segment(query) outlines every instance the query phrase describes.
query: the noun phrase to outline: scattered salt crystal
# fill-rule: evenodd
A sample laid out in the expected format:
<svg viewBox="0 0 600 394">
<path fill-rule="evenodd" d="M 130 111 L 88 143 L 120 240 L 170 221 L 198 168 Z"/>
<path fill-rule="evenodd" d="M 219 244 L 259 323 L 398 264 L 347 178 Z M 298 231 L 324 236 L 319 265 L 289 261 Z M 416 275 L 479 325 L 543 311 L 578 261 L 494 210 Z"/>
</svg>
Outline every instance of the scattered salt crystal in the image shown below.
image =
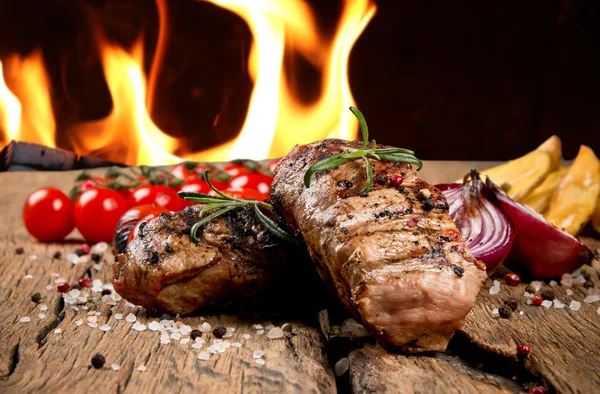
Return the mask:
<svg viewBox="0 0 600 394">
<path fill-rule="evenodd" d="M 494 308 L 491 312 L 491 316 L 495 318 L 499 316 L 499 312 L 498 308 Z"/>
<path fill-rule="evenodd" d="M 600 316 L 600 306 L 597 310 L 597 314 L 599 314 Z"/>
<path fill-rule="evenodd" d="M 61 277 L 57 279 L 53 282 L 56 284 L 59 284 L 65 282 L 66 282 L 68 281 L 64 278 Z"/>
<path fill-rule="evenodd" d="M 177 341 L 182 337 L 181 334 L 176 332 L 177 333 L 172 333 L 170 336 L 170 338 L 175 340 Z"/>
<path fill-rule="evenodd" d="M 215 344 L 219 344 L 223 343 L 223 340 L 221 339 L 216 339 L 212 342 Z"/>
<path fill-rule="evenodd" d="M 201 321 L 205 321 L 207 319 L 205 317 L 201 316 L 200 319 Z"/>
<path fill-rule="evenodd" d="M 573 283 L 572 276 L 567 273 L 566 273 L 562 275 L 560 283 L 564 286 L 567 287 L 571 287 Z"/>
<path fill-rule="evenodd" d="M 106 303 L 108 305 L 116 305 L 116 301 L 115 297 L 111 294 L 106 295 L 102 296 L 102 302 Z"/>
<path fill-rule="evenodd" d="M 88 316 L 87 321 L 90 322 L 97 322 L 98 319 L 97 316 Z"/>
<path fill-rule="evenodd" d="M 125 306 L 130 308 L 134 308 L 136 305 L 132 303 L 127 301 L 125 304 Z"/>
<path fill-rule="evenodd" d="M 54 289 L 55 288 L 51 285 L 47 285 L 49 286 L 46 286 L 46 290 L 50 291 Z"/>
<path fill-rule="evenodd" d="M 100 271 L 101 267 L 102 269 L 101 264 L 97 263 L 95 264 L 93 264 L 92 268 L 96 271 Z"/>
<path fill-rule="evenodd" d="M 533 299 L 527 299 L 526 301 L 527 305 L 531 305 L 533 303 L 532 300 Z"/>
<path fill-rule="evenodd" d="M 79 308 L 75 306 L 70 307 L 73 308 L 71 309 L 77 312 L 79 311 Z"/>
<path fill-rule="evenodd" d="M 131 313 L 129 313 L 126 318 L 125 320 L 130 323 L 134 323 L 136 320 L 137 319 L 135 315 Z"/>
<path fill-rule="evenodd" d="M 54 330 L 54 334 L 59 334 L 63 331 L 62 330 L 61 328 L 57 328 Z"/>
<path fill-rule="evenodd" d="M 46 311 L 48 310 L 48 306 L 45 304 L 41 304 L 40 306 L 40 310 L 42 311 Z"/>
<path fill-rule="evenodd" d="M 489 291 L 490 294 L 492 295 L 496 294 L 500 292 L 500 287 L 491 287 Z"/>
<path fill-rule="evenodd" d="M 111 364 L 111 368 L 115 371 L 116 371 L 120 370 L 120 366 L 116 364 Z"/>
<path fill-rule="evenodd" d="M 239 348 L 243 345 L 242 344 L 238 342 L 234 342 L 230 345 L 233 347 Z"/>
<path fill-rule="evenodd" d="M 95 311 L 91 311 L 86 314 L 89 316 L 93 316 L 95 313 Z"/>
<path fill-rule="evenodd" d="M 273 329 L 274 327 L 275 329 L 275 326 L 271 324 L 270 324 L 265 327 L 263 328 L 267 331 L 269 331 Z"/>
<path fill-rule="evenodd" d="M 270 339 L 275 339 L 282 338 L 283 336 L 283 330 L 279 327 L 274 327 L 267 333 L 267 337 Z"/>
<path fill-rule="evenodd" d="M 164 334 L 160 336 L 160 343 L 162 344 L 166 344 L 170 343 L 170 339 L 168 335 Z"/>
<path fill-rule="evenodd" d="M 526 292 L 523 294 L 525 298 L 533 298 L 535 294 L 527 292 Z"/>
<path fill-rule="evenodd" d="M 493 287 L 500 287 L 501 283 L 497 280 L 494 280 L 493 283 Z"/>
<path fill-rule="evenodd" d="M 524 315 L 524 312 L 523 311 L 519 311 L 519 315 L 522 316 Z"/>
<path fill-rule="evenodd" d="M 45 314 L 41 313 L 38 315 L 39 320 L 40 319 L 44 319 L 46 316 Z"/>
<path fill-rule="evenodd" d="M 148 369 L 143 365 L 139 366 L 136 370 L 142 372 L 146 371 Z"/>
<path fill-rule="evenodd" d="M 230 338 L 234 335 L 230 332 L 226 332 L 228 333 L 224 334 L 222 338 Z"/>
<path fill-rule="evenodd" d="M 558 284 L 557 281 L 553 280 L 552 279 L 549 283 L 550 286 L 553 287 L 554 287 Z"/>
<path fill-rule="evenodd" d="M 265 360 L 263 359 L 257 359 L 255 360 L 256 364 L 263 365 L 265 364 Z"/>
<path fill-rule="evenodd" d="M 232 333 L 233 331 L 234 333 L 236 329 L 233 327 L 228 327 L 227 326 L 226 331 Z"/>
<path fill-rule="evenodd" d="M 211 325 L 206 322 L 205 322 L 201 325 L 200 324 L 199 329 L 202 333 L 206 333 L 210 332 L 211 328 Z"/>
<path fill-rule="evenodd" d="M 88 323 L 88 326 L 92 328 L 98 328 L 98 324 L 94 322 L 90 322 L 92 323 Z"/>
<path fill-rule="evenodd" d="M 566 293 L 567 295 L 572 296 L 574 294 L 573 291 L 574 290 L 568 289 L 567 288 Z"/>
<path fill-rule="evenodd" d="M 19 321 L 23 323 L 30 322 L 31 320 L 32 319 L 28 316 L 26 316 L 19 319 Z"/>
<path fill-rule="evenodd" d="M 195 340 L 196 343 L 204 344 L 206 342 L 204 338 L 198 337 Z"/>
<path fill-rule="evenodd" d="M 117 320 L 121 320 L 123 319 L 123 315 L 119 313 L 118 313 L 114 315 L 114 318 Z"/>
<path fill-rule="evenodd" d="M 225 349 L 227 349 L 231 347 L 231 343 L 228 341 L 223 341 L 222 346 Z"/>
<path fill-rule="evenodd" d="M 580 309 L 581 305 L 581 303 L 577 301 L 573 300 L 571 302 L 569 306 L 570 309 L 574 311 L 578 311 Z"/>
<path fill-rule="evenodd" d="M 257 350 L 253 352 L 253 358 L 256 359 L 263 357 L 265 353 L 263 353 L 265 352 L 261 350 Z"/>
<path fill-rule="evenodd" d="M 259 335 L 263 335 L 264 334 L 264 330 L 260 329 L 262 330 L 257 330 L 257 334 Z"/>
<path fill-rule="evenodd" d="M 197 349 L 199 349 L 203 347 L 203 343 L 195 342 L 196 343 L 192 344 L 192 348 Z"/>
<path fill-rule="evenodd" d="M 600 301 L 600 295 L 589 295 L 585 297 L 584 302 L 585 303 L 591 303 L 595 302 Z"/>
<path fill-rule="evenodd" d="M 22 278 L 25 279 L 31 279 L 34 277 L 30 274 L 26 275 Z"/>
<path fill-rule="evenodd" d="M 51 273 L 51 277 L 57 278 L 60 277 L 60 274 L 55 272 L 53 273 Z"/>
<path fill-rule="evenodd" d="M 163 327 L 161 324 L 156 321 L 153 321 L 149 323 L 148 328 L 152 331 L 157 331 Z"/>
<path fill-rule="evenodd" d="M 551 306 L 552 306 L 552 301 L 548 300 L 544 300 L 541 305 L 542 306 L 548 308 Z"/>
<path fill-rule="evenodd" d="M 339 377 L 343 375 L 349 368 L 349 359 L 345 357 L 341 359 L 336 363 L 334 368 L 336 377 Z"/>
<path fill-rule="evenodd" d="M 83 324 L 83 320 L 82 319 L 78 319 L 80 320 L 75 321 L 76 326 L 81 326 Z"/>
<path fill-rule="evenodd" d="M 250 334 L 243 334 L 242 337 L 244 339 L 249 339 L 251 338 Z"/>
<path fill-rule="evenodd" d="M 146 325 L 139 322 L 135 322 L 135 324 L 133 324 L 132 329 L 136 330 L 137 331 L 145 331 L 147 329 Z"/>
<path fill-rule="evenodd" d="M 211 355 L 209 352 L 205 351 L 200 353 L 199 353 L 197 357 L 199 360 L 203 360 L 206 361 L 210 359 Z"/>
<path fill-rule="evenodd" d="M 188 343 L 189 341 L 190 343 L 190 339 L 189 337 L 185 337 L 180 340 L 180 344 L 182 344 L 183 345 Z"/>
<path fill-rule="evenodd" d="M 92 247 L 91 251 L 94 253 L 102 253 L 106 251 L 108 247 L 108 244 L 105 242 L 99 242 Z"/>
<path fill-rule="evenodd" d="M 579 276 L 574 278 L 573 279 L 573 284 L 585 284 L 587 280 L 586 280 L 584 276 Z"/>
<path fill-rule="evenodd" d="M 539 281 L 532 281 L 531 284 L 535 287 L 536 291 L 539 291 L 541 288 L 543 284 L 543 282 Z"/>
<path fill-rule="evenodd" d="M 179 332 L 180 334 L 185 336 L 190 334 L 192 330 L 191 326 L 183 324 L 179 329 Z"/>
<path fill-rule="evenodd" d="M 581 276 L 581 269 L 578 269 L 572 273 L 571 276 L 574 278 L 580 276 Z"/>
<path fill-rule="evenodd" d="M 109 331 L 111 328 L 108 323 L 106 324 L 105 324 L 99 327 L 99 329 L 105 332 Z"/>
<path fill-rule="evenodd" d="M 35 255 L 30 255 L 29 258 L 31 261 L 34 261 L 38 259 L 39 258 Z"/>
<path fill-rule="evenodd" d="M 252 327 L 253 330 L 259 330 L 263 329 L 263 326 L 260 324 L 253 324 Z"/>
<path fill-rule="evenodd" d="M 553 300 L 554 308 L 559 309 L 561 309 L 565 307 L 565 304 L 560 301 L 561 300 L 555 299 Z"/>
<path fill-rule="evenodd" d="M 78 261 L 79 256 L 73 253 L 66 255 L 66 260 L 70 262 L 74 265 L 76 265 Z"/>
</svg>

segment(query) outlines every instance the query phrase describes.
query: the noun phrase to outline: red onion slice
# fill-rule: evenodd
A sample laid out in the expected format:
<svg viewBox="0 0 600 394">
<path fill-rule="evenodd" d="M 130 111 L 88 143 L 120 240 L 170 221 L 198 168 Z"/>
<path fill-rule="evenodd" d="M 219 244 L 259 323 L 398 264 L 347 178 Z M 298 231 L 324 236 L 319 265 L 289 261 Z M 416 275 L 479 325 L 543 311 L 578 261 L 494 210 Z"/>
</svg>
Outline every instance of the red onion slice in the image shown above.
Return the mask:
<svg viewBox="0 0 600 394">
<path fill-rule="evenodd" d="M 590 262 L 594 256 L 590 249 L 574 237 L 547 222 L 545 218 L 529 207 L 513 200 L 492 183 L 488 182 L 486 189 L 490 190 L 496 197 L 503 209 L 515 226 L 516 232 L 515 241 L 512 250 L 512 256 L 521 261 L 531 272 L 536 278 L 555 278 L 574 271 L 582 265 Z"/>
<path fill-rule="evenodd" d="M 472 172 L 470 179 L 463 184 L 447 184 L 435 186 L 446 196 L 449 207 L 449 214 L 459 229 L 473 256 L 486 264 L 488 274 L 493 273 L 505 260 L 510 253 L 515 235 L 515 231 L 513 225 L 492 194 L 488 191 L 476 172 Z"/>
</svg>

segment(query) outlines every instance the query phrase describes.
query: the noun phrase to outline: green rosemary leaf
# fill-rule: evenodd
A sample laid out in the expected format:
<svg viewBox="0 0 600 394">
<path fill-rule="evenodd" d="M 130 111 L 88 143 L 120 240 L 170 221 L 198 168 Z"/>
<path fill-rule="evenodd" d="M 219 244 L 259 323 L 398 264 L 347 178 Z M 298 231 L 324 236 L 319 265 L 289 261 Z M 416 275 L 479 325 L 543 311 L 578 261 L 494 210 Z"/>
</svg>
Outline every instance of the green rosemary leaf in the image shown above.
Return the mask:
<svg viewBox="0 0 600 394">
<path fill-rule="evenodd" d="M 226 199 L 231 200 L 235 200 L 235 199 L 225 194 L 212 185 L 208 175 L 211 169 L 209 168 L 204 171 L 204 178 L 205 182 L 209 185 L 209 187 L 219 195 Z"/>
<path fill-rule="evenodd" d="M 324 171 L 329 170 L 335 168 L 348 159 L 341 155 L 345 154 L 343 153 L 328 158 L 313 164 L 309 168 L 306 172 L 304 178 L 304 183 L 307 188 L 310 187 L 311 179 L 315 173 Z"/>
<path fill-rule="evenodd" d="M 227 208 L 230 207 L 234 208 L 243 206 L 248 204 L 241 202 L 237 203 L 227 202 L 220 202 L 222 203 L 218 203 L 208 204 L 202 208 L 199 214 L 199 218 L 201 219 L 203 218 L 205 213 L 212 210 L 217 209 Z"/>
<path fill-rule="evenodd" d="M 359 120 L 360 128 L 362 136 L 362 142 L 361 149 L 365 149 L 367 147 L 368 141 L 368 128 L 365 117 L 364 116 L 361 111 L 360 111 L 356 108 L 352 106 L 349 109 L 355 116 Z"/>
<path fill-rule="evenodd" d="M 414 155 L 415 152 L 411 150 L 400 148 L 382 148 L 375 151 L 378 153 L 391 153 L 393 154 L 398 153 L 402 153 L 412 155 Z"/>
<path fill-rule="evenodd" d="M 363 157 L 364 161 L 365 159 L 367 174 L 367 182 L 363 191 L 367 193 L 371 191 L 374 182 L 373 179 L 373 169 L 372 165 L 370 161 L 367 157 Z"/>
<path fill-rule="evenodd" d="M 380 155 L 381 160 L 385 161 L 396 162 L 403 162 L 412 164 L 418 166 L 419 171 L 422 167 L 422 162 L 414 156 L 405 154 L 382 154 L 378 151 L 379 157 Z"/>
<path fill-rule="evenodd" d="M 195 224 L 190 231 L 190 235 L 194 242 L 198 242 L 199 240 L 196 235 L 198 230 L 207 223 L 220 216 L 236 208 L 238 206 L 231 206 L 226 208 L 221 209 L 202 219 Z"/>
<path fill-rule="evenodd" d="M 286 241 L 294 243 L 300 243 L 297 239 L 287 232 L 282 229 L 273 221 L 263 213 L 260 210 L 257 205 L 254 205 L 254 208 L 257 218 L 260 222 L 270 233 L 279 238 Z"/>
</svg>

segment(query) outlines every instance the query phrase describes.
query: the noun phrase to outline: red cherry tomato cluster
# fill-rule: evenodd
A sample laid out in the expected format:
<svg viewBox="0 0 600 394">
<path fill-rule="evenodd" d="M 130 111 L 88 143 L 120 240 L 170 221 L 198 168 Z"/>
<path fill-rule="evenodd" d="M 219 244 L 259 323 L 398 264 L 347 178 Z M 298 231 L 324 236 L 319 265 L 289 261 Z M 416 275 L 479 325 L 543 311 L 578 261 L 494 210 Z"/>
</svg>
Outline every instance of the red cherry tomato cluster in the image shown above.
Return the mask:
<svg viewBox="0 0 600 394">
<path fill-rule="evenodd" d="M 276 160 L 265 165 L 249 160 L 229 163 L 221 170 L 206 164 L 185 162 L 175 165 L 170 171 L 147 169 L 141 174 L 128 174 L 120 170 L 113 170 L 104 177 L 82 175 L 78 177 L 69 197 L 59 189 L 47 187 L 36 190 L 27 198 L 23 210 L 23 221 L 30 234 L 42 242 L 58 241 L 63 239 L 76 227 L 88 242 L 110 242 L 115 235 L 115 229 L 120 237 L 127 236 L 128 243 L 137 235 L 141 223 L 148 222 L 163 213 L 176 212 L 194 204 L 178 197 L 177 192 L 181 191 L 216 194 L 204 179 L 205 170 L 210 169 L 211 184 L 220 191 L 235 198 L 263 200 L 269 198 L 269 190 L 273 179 L 271 173 L 277 164 Z M 122 225 L 119 221 L 125 213 L 127 226 L 120 229 L 127 234 L 120 234 L 117 227 Z M 144 205 L 144 209 L 132 209 Z"/>
</svg>

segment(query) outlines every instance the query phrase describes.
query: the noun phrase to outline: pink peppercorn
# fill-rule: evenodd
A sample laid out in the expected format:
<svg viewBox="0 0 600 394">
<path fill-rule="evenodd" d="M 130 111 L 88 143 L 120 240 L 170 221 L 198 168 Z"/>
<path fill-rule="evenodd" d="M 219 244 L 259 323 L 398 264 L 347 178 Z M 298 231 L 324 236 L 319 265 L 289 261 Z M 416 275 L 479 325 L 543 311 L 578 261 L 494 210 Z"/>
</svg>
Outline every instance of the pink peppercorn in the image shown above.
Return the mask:
<svg viewBox="0 0 600 394">
<path fill-rule="evenodd" d="M 519 344 L 517 348 L 517 353 L 522 356 L 527 356 L 531 353 L 531 349 L 529 345 L 522 343 L 523 344 Z"/>
<path fill-rule="evenodd" d="M 86 243 L 84 243 L 80 245 L 79 248 L 85 255 L 89 254 L 91 250 L 90 246 Z"/>
<path fill-rule="evenodd" d="M 390 177 L 390 182 L 392 186 L 399 186 L 401 185 L 403 181 L 403 177 L 401 175 L 395 174 Z"/>
<path fill-rule="evenodd" d="M 92 280 L 87 278 L 83 278 L 79 280 L 79 285 L 87 288 L 92 286 Z"/>
<path fill-rule="evenodd" d="M 58 284 L 57 289 L 58 292 L 63 293 L 67 292 L 70 288 L 70 286 L 68 283 L 64 282 Z"/>
<path fill-rule="evenodd" d="M 535 306 L 539 306 L 543 303 L 543 299 L 539 294 L 535 294 L 533 298 L 532 299 L 532 304 Z"/>
<path fill-rule="evenodd" d="M 517 286 L 521 281 L 520 277 L 517 274 L 513 273 L 509 273 L 504 276 L 505 283 L 509 286 Z"/>
<path fill-rule="evenodd" d="M 530 388 L 529 393 L 530 394 L 546 394 L 546 391 L 544 387 L 542 386 L 537 386 Z"/>
</svg>

